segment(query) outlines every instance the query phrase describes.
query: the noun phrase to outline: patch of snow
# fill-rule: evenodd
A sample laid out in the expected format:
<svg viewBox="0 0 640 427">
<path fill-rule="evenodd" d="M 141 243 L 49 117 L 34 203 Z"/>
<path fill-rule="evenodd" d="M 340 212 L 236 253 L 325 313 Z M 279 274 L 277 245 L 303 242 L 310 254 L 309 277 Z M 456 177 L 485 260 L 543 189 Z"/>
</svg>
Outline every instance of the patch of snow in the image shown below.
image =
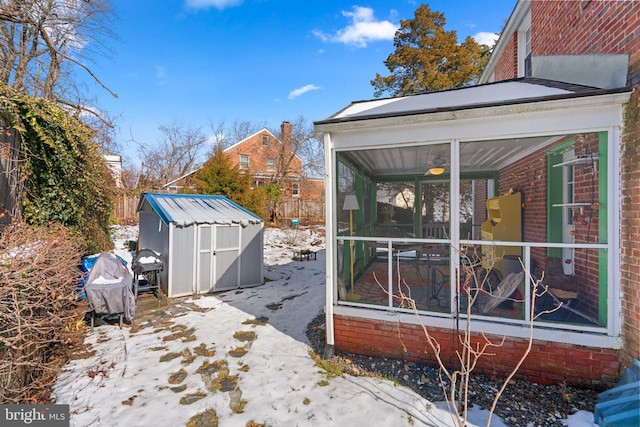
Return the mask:
<svg viewBox="0 0 640 427">
<path fill-rule="evenodd" d="M 303 229 L 286 230 L 267 228 L 264 232 L 264 256 L 265 284 L 257 287 L 173 301 L 181 311 L 151 327 L 139 323 L 139 330 L 108 325 L 96 327 L 84 340 L 93 352 L 86 357 L 69 362 L 58 379 L 52 396 L 56 403 L 69 404 L 71 411 L 70 426 L 155 425 L 160 426 L 185 425 L 191 417 L 206 410 L 214 409 L 222 426 L 245 426 L 251 421 L 273 426 L 455 426 L 455 421 L 445 406 L 433 404 L 407 388 L 377 378 L 346 376 L 331 377 L 319 367 L 311 356 L 305 331 L 308 324 L 323 310 L 325 303 L 325 264 L 324 239 L 317 232 Z M 119 227 L 114 230 L 115 253 L 130 263 L 133 257 L 125 242 L 137 238 L 137 227 Z M 213 391 L 212 383 L 220 372 L 208 369 L 215 363 L 225 364 L 230 376 L 238 382 L 228 390 Z M 475 407 L 469 411 L 469 427 L 486 425 L 488 411 Z M 318 258 L 307 261 L 292 261 L 293 252 L 305 249 L 315 251 Z M 240 336 L 253 331 L 255 339 L 243 342 Z M 503 421 L 494 415 L 491 426 L 504 426 Z M 590 424 L 566 424 L 572 427 L 582 427 Z"/>
</svg>

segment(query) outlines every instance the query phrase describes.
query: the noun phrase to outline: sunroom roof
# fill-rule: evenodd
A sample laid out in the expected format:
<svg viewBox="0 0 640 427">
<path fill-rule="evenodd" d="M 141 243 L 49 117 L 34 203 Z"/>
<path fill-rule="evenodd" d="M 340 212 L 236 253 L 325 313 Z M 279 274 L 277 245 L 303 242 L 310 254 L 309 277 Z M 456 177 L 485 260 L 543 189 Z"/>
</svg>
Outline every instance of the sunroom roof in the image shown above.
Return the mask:
<svg viewBox="0 0 640 427">
<path fill-rule="evenodd" d="M 407 115 L 422 113 L 449 111 L 528 102 L 544 101 L 556 99 L 614 93 L 627 88 L 608 90 L 592 87 L 534 78 L 521 78 L 462 88 L 401 97 L 358 101 L 352 103 L 342 110 L 325 120 L 316 122 L 318 124 Z"/>
</svg>

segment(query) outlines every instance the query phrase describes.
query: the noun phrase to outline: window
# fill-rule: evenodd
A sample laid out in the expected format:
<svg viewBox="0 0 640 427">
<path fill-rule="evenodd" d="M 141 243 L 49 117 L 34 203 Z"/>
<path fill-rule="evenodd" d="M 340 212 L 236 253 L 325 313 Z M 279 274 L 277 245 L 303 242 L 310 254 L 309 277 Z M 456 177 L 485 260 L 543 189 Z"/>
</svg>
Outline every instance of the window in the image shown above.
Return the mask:
<svg viewBox="0 0 640 427">
<path fill-rule="evenodd" d="M 292 196 L 300 197 L 300 184 L 298 183 L 293 183 L 292 186 Z"/>
<path fill-rule="evenodd" d="M 267 135 L 262 135 L 262 145 L 266 147 L 267 146 L 269 145 L 269 136 Z"/>
<path fill-rule="evenodd" d="M 240 155 L 240 169 L 249 169 L 250 161 L 250 156 L 248 155 Z"/>
<path fill-rule="evenodd" d="M 528 12 L 520 24 L 517 34 L 518 45 L 517 48 L 517 77 L 531 76 L 532 72 L 531 53 L 532 55 L 531 28 L 531 16 Z"/>
<path fill-rule="evenodd" d="M 276 162 L 274 158 L 270 158 L 268 159 L 267 160 L 267 164 L 266 168 L 267 172 L 275 172 L 276 170 Z"/>
<path fill-rule="evenodd" d="M 525 30 L 524 53 L 524 69 L 525 77 L 529 77 L 532 75 L 531 52 L 531 27 L 529 27 Z"/>
</svg>

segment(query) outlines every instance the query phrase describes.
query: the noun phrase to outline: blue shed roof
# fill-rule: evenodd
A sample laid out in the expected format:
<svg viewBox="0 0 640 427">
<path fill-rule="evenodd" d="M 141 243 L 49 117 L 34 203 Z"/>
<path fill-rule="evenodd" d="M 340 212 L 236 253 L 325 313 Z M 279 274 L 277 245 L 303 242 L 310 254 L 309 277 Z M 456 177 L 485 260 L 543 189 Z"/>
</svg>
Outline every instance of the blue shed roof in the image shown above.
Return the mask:
<svg viewBox="0 0 640 427">
<path fill-rule="evenodd" d="M 261 218 L 225 197 L 216 195 L 183 194 L 143 193 L 138 208 L 140 210 L 145 199 L 166 225 L 172 223 L 182 226 L 194 224 L 240 224 L 244 226 L 251 224 L 258 224 L 264 222 Z"/>
</svg>

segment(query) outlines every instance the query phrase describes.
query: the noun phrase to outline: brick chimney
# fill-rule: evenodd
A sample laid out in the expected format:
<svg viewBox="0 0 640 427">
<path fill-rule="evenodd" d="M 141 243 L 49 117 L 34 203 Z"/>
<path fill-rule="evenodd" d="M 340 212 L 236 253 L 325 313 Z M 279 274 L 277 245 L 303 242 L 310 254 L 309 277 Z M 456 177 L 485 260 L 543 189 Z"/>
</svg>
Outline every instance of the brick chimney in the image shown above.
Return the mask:
<svg viewBox="0 0 640 427">
<path fill-rule="evenodd" d="M 283 143 L 285 143 L 290 142 L 292 134 L 292 124 L 287 121 L 283 121 L 281 125 L 281 138 Z"/>
</svg>

